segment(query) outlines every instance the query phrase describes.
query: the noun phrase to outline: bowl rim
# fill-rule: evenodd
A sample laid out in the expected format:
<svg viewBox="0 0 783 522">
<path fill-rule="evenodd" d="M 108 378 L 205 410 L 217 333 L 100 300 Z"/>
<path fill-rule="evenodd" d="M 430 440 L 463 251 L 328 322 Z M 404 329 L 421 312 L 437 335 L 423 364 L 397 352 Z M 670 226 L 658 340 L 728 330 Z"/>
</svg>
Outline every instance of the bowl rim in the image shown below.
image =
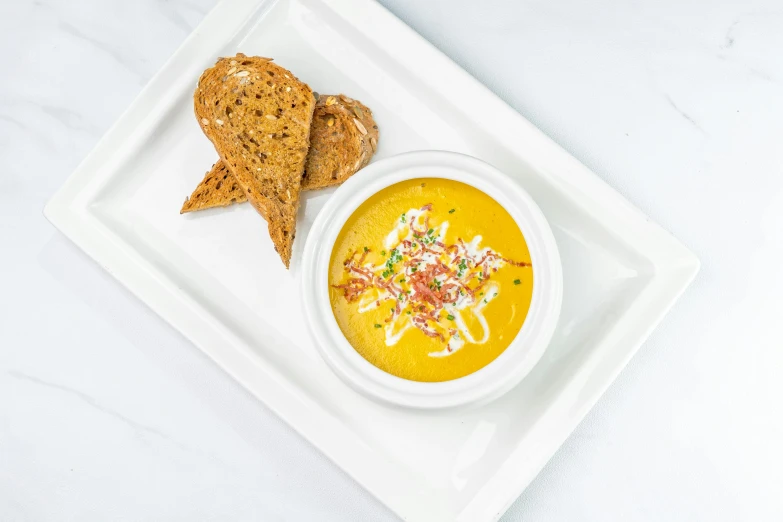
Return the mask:
<svg viewBox="0 0 783 522">
<path fill-rule="evenodd" d="M 398 155 L 375 162 L 361 170 L 336 190 L 319 213 L 309 233 L 304 247 L 301 274 L 301 294 L 305 319 L 312 339 L 323 360 L 344 382 L 362 394 L 389 404 L 418 409 L 441 409 L 486 402 L 500 396 L 521 381 L 541 358 L 551 339 L 559 317 L 563 292 L 562 269 L 554 236 L 543 214 L 530 195 L 513 179 L 487 163 L 467 155 L 442 151 L 418 151 Z M 360 205 L 377 192 L 402 181 L 420 178 L 441 178 L 465 183 L 489 195 L 508 212 L 520 228 L 527 244 L 533 267 L 533 291 L 527 316 L 515 338 L 501 354 L 484 367 L 463 377 L 443 382 L 422 382 L 409 380 L 389 374 L 370 363 L 356 351 L 344 336 L 333 314 L 328 289 L 328 272 L 334 243 L 347 220 Z"/>
</svg>

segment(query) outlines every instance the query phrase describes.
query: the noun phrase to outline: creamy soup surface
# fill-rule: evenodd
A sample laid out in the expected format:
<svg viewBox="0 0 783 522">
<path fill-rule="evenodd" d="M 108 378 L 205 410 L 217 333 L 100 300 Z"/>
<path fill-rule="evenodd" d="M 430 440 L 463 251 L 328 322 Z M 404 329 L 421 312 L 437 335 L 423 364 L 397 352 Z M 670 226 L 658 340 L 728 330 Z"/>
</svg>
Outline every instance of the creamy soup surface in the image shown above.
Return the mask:
<svg viewBox="0 0 783 522">
<path fill-rule="evenodd" d="M 434 382 L 451 380 L 471 374 L 490 363 L 506 349 L 521 329 L 529 309 L 533 288 L 533 269 L 525 239 L 512 217 L 496 201 L 477 189 L 456 181 L 426 178 L 401 182 L 379 192 L 362 204 L 347 221 L 339 235 L 332 251 L 329 275 L 330 299 L 334 315 L 341 330 L 354 349 L 373 365 L 393 375 L 415 381 Z"/>
</svg>

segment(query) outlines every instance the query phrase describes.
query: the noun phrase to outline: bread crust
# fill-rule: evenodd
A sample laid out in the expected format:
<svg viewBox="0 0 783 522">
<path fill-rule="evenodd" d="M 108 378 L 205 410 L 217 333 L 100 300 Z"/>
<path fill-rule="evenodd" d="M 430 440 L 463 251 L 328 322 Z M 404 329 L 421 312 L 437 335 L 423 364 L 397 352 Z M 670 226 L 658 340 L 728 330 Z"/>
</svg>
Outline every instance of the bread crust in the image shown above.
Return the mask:
<svg viewBox="0 0 783 522">
<path fill-rule="evenodd" d="M 273 63 L 270 59 L 237 54 L 234 58 L 220 58 L 213 67 L 203 72 L 194 95 L 194 108 L 200 127 L 215 147 L 225 168 L 253 206 L 268 222 L 268 230 L 274 246 L 285 266 L 289 267 L 296 226 L 296 221 L 302 178 L 309 146 L 310 127 L 316 102 L 310 87 L 296 78 L 291 72 Z M 225 178 L 215 182 L 216 188 L 220 181 L 228 182 L 230 178 L 224 173 Z"/>
</svg>

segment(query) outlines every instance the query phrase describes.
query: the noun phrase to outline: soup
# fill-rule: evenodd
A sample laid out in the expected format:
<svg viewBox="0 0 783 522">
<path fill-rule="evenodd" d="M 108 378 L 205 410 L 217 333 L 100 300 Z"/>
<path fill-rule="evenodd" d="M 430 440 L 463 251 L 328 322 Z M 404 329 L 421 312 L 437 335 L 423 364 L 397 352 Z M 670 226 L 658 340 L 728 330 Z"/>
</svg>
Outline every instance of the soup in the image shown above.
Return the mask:
<svg viewBox="0 0 783 522">
<path fill-rule="evenodd" d="M 340 329 L 354 349 L 373 365 L 393 375 L 414 381 L 439 382 L 466 376 L 489 364 L 507 348 L 521 328 L 529 309 L 533 287 L 533 271 L 525 239 L 513 218 L 492 198 L 475 188 L 452 180 L 428 178 L 400 182 L 377 193 L 361 205 L 346 222 L 336 240 L 330 260 L 329 278 L 331 307 Z"/>
</svg>

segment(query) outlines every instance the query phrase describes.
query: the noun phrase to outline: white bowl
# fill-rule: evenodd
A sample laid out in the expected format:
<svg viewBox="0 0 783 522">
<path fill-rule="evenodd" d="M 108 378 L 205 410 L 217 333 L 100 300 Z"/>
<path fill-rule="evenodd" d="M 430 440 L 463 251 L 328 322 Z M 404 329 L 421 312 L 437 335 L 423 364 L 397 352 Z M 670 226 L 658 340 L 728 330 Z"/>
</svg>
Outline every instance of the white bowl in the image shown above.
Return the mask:
<svg viewBox="0 0 783 522">
<path fill-rule="evenodd" d="M 314 341 L 323 359 L 340 378 L 360 393 L 391 404 L 420 409 L 448 408 L 482 403 L 495 398 L 509 390 L 528 374 L 541 357 L 551 338 L 559 316 L 562 299 L 562 270 L 556 243 L 550 228 L 542 213 L 527 192 L 508 176 L 480 160 L 458 153 L 435 151 L 422 151 L 399 155 L 373 163 L 344 183 L 332 196 L 317 217 L 305 244 L 302 267 L 302 299 L 305 317 Z M 473 373 L 457 379 L 441 382 L 416 382 L 392 375 L 371 364 L 354 349 L 342 333 L 334 317 L 329 297 L 328 275 L 331 255 L 336 238 L 347 220 L 362 203 L 380 190 L 399 182 L 416 178 L 444 178 L 471 185 L 495 199 L 514 219 L 525 237 L 533 267 L 533 291 L 528 315 L 514 340 L 494 361 Z"/>
</svg>

